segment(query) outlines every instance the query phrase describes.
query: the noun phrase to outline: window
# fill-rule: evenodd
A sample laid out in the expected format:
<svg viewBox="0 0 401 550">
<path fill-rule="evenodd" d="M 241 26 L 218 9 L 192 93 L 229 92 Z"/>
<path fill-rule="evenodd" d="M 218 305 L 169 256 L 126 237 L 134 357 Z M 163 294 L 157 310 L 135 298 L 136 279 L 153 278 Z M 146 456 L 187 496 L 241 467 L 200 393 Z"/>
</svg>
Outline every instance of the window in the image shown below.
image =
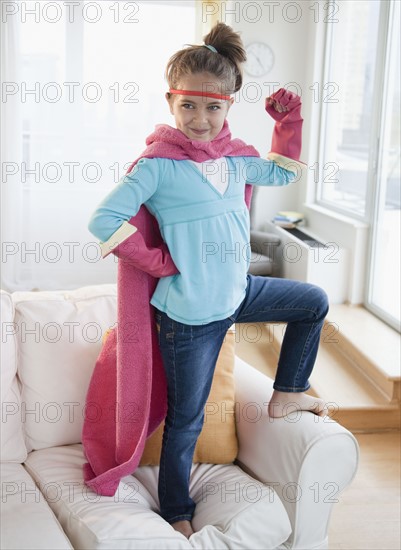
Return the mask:
<svg viewBox="0 0 401 550">
<path fill-rule="evenodd" d="M 400 186 L 401 163 L 400 128 L 401 82 L 400 67 L 401 63 L 400 54 L 400 3 L 390 12 L 388 38 L 386 45 L 386 51 L 384 69 L 382 104 L 380 123 L 380 146 L 377 171 L 377 181 L 373 215 L 370 278 L 368 290 L 367 304 L 369 308 L 399 330 L 401 317 L 400 312 L 401 303 L 400 288 L 401 229 Z"/>
<path fill-rule="evenodd" d="M 371 236 L 367 277 L 365 306 L 400 331 L 400 216 L 401 212 L 400 177 L 400 3 L 395 1 L 383 2 L 376 0 L 365 1 L 355 0 L 336 0 L 338 19 L 335 24 L 328 24 L 326 28 L 325 81 L 328 85 L 325 101 L 322 106 L 322 119 L 319 159 L 320 172 L 318 180 L 316 202 L 328 208 L 369 224 Z"/>
<path fill-rule="evenodd" d="M 170 54 L 195 41 L 196 21 L 195 0 L 179 1 L 179 18 L 176 1 L 158 1 L 115 2 L 10 2 L 7 14 L 3 11 L 2 26 L 3 55 L 6 61 L 3 75 L 2 122 L 3 177 L 2 182 L 3 214 L 2 238 L 3 242 L 2 287 L 12 291 L 17 290 L 74 288 L 81 285 L 114 282 L 117 263 L 113 255 L 102 261 L 96 241 L 87 229 L 89 217 L 100 201 L 124 174 L 127 168 L 145 148 L 145 139 L 158 123 L 173 123 L 163 94 L 167 91 L 163 73 Z"/>
</svg>

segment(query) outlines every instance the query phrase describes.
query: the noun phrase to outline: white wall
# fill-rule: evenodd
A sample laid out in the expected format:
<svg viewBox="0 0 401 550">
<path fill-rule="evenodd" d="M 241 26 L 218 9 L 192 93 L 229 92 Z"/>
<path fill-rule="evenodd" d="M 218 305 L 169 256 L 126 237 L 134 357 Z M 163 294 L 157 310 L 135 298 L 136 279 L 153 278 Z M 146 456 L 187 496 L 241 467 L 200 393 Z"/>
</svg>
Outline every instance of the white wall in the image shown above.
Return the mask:
<svg viewBox="0 0 401 550">
<path fill-rule="evenodd" d="M 226 2 L 222 1 L 219 10 L 219 20 L 232 26 L 235 30 L 240 32 L 245 45 L 255 41 L 263 41 L 273 50 L 275 59 L 273 68 L 267 75 L 257 78 L 244 75 L 244 86 L 230 112 L 229 120 L 233 136 L 238 137 L 255 146 L 263 157 L 270 151 L 271 139 L 274 122 L 264 110 L 265 98 L 273 92 L 292 83 L 291 90 L 299 90 L 303 97 L 309 85 L 308 76 L 311 60 L 307 58 L 308 40 L 313 13 L 309 9 L 309 3 L 304 1 L 293 2 L 283 1 L 277 2 L 256 1 L 242 2 L 236 1 Z M 258 194 L 258 202 L 255 211 L 255 228 L 262 228 L 266 221 L 270 221 L 278 210 L 298 208 L 301 181 L 284 188 L 261 188 Z"/>
</svg>

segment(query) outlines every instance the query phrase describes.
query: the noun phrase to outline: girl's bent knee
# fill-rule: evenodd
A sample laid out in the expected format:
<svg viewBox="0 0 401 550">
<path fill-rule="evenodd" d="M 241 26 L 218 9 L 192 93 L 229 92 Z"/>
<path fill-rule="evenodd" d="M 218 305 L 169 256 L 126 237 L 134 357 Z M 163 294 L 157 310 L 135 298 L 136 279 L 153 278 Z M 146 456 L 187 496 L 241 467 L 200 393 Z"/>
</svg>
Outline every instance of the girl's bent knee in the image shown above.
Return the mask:
<svg viewBox="0 0 401 550">
<path fill-rule="evenodd" d="M 317 307 L 317 313 L 319 318 L 323 318 L 327 315 L 329 308 L 329 299 L 327 294 L 325 290 L 318 286 L 313 285 L 314 292 L 313 294 L 315 303 Z"/>
</svg>

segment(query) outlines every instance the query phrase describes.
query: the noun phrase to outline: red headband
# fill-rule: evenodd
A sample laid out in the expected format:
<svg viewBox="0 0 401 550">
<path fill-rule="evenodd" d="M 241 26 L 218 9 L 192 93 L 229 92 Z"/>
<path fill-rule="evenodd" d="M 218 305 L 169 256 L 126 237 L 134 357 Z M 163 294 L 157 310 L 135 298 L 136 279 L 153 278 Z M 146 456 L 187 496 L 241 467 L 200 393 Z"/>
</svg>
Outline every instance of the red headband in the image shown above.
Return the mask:
<svg viewBox="0 0 401 550">
<path fill-rule="evenodd" d="M 172 94 L 186 95 L 199 96 L 208 97 L 218 99 L 227 100 L 231 99 L 231 95 L 225 95 L 212 93 L 208 92 L 199 91 L 181 90 L 171 89 L 168 91 Z"/>
</svg>

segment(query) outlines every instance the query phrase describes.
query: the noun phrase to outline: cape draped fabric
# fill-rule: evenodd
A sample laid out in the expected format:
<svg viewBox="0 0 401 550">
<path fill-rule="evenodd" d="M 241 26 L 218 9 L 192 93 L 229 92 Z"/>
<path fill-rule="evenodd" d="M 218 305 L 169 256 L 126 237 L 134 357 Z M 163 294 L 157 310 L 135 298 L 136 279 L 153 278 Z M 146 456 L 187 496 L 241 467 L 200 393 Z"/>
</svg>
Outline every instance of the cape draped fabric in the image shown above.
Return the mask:
<svg viewBox="0 0 401 550">
<path fill-rule="evenodd" d="M 99 495 L 112 496 L 116 493 L 121 478 L 134 472 L 138 465 L 147 439 L 165 418 L 167 411 L 167 387 L 154 318 L 154 308 L 149 302 L 159 280 L 119 258 L 117 281 L 117 327 L 111 330 L 102 348 L 94 368 L 86 398 L 82 441 L 87 461 L 84 467 L 84 482 Z M 200 162 L 225 156 L 260 156 L 256 149 L 237 139 L 233 140 L 226 120 L 222 129 L 214 140 L 206 142 L 189 140 L 182 132 L 167 125 L 158 125 L 155 130 L 146 140 L 147 148 L 130 167 L 127 172 L 131 171 L 140 158 L 167 158 Z M 151 247 L 160 246 L 163 242 L 156 218 L 142 205 L 136 215 L 129 220 L 142 234 L 147 245 Z M 245 201 L 249 210 L 253 187 L 247 184 L 245 188 Z"/>
</svg>

